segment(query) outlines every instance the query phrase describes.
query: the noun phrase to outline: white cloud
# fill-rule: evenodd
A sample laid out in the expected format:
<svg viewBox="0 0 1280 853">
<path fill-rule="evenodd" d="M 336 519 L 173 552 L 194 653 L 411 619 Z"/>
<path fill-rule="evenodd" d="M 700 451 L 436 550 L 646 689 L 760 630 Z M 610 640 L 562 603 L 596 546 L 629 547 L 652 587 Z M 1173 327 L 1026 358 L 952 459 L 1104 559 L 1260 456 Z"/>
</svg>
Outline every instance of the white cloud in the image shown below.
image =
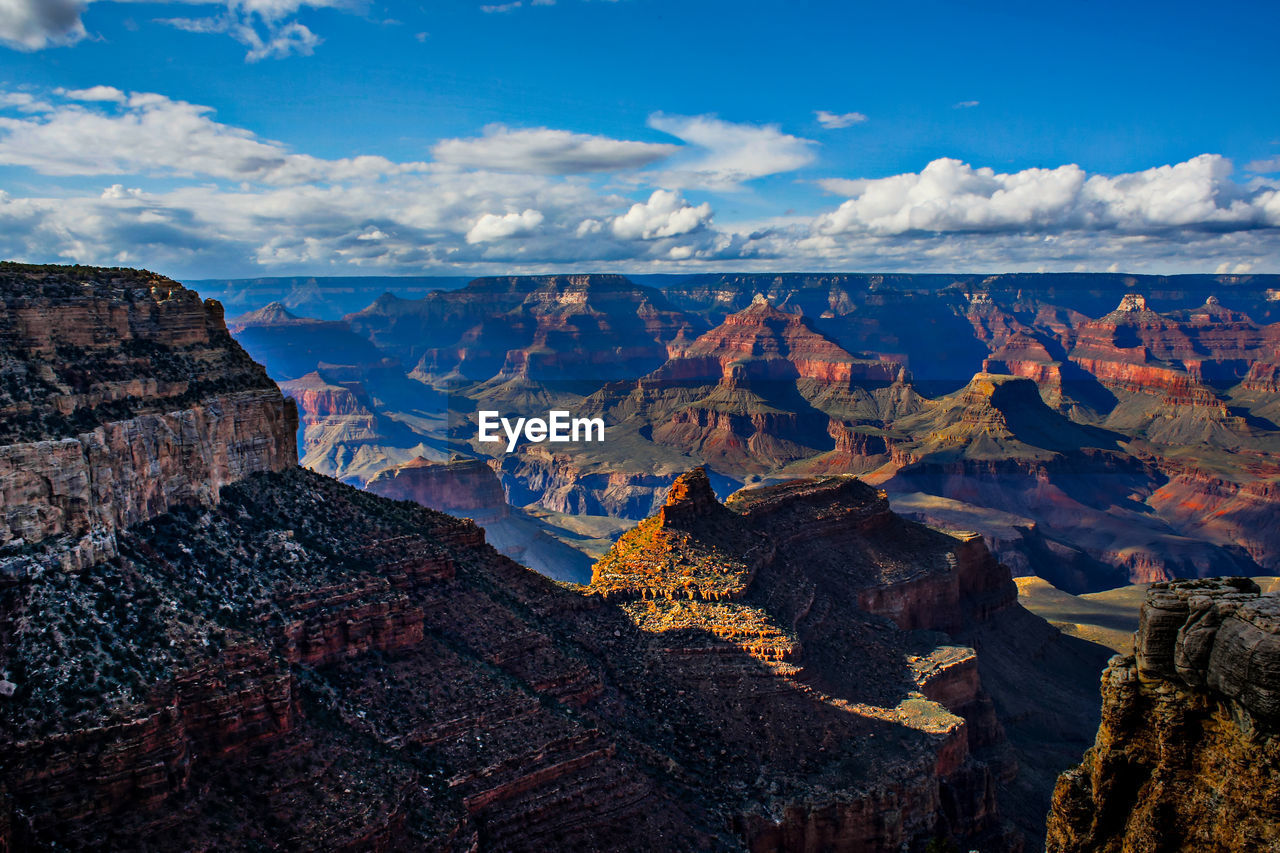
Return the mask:
<svg viewBox="0 0 1280 853">
<path fill-rule="evenodd" d="M 481 137 L 443 140 L 433 147 L 432 154 L 437 161 L 459 166 L 541 174 L 565 174 L 632 169 L 648 165 L 679 150 L 680 146 L 613 139 L 609 137 L 542 128 L 512 130 L 502 125 L 489 125 Z"/>
<path fill-rule="evenodd" d="M 649 126 L 685 141 L 692 148 L 680 160 L 655 177 L 655 182 L 668 187 L 700 187 L 723 190 L 735 189 L 744 181 L 801 168 L 814 161 L 816 142 L 783 133 L 777 125 L 758 125 L 731 123 L 709 115 L 687 117 L 655 113 L 648 118 Z"/>
<path fill-rule="evenodd" d="M 980 105 L 979 100 L 968 100 L 962 101 L 953 104 L 953 109 L 965 109 L 974 108 Z"/>
<path fill-rule="evenodd" d="M 25 113 L 36 113 L 49 111 L 53 108 L 48 102 L 27 92 L 8 92 L 0 91 L 0 110 L 12 109 Z"/>
<path fill-rule="evenodd" d="M 107 102 L 122 103 L 127 99 L 125 93 L 115 87 L 102 85 L 97 85 L 84 89 L 56 89 L 54 93 L 70 100 L 89 102 Z"/>
<path fill-rule="evenodd" d="M 822 110 L 815 111 L 815 116 L 820 125 L 828 129 L 837 129 L 846 128 L 867 121 L 867 116 L 859 112 L 853 112 L 838 114 Z"/>
<path fill-rule="evenodd" d="M 1280 225 L 1280 201 L 1275 187 L 1247 188 L 1231 180 L 1231 162 L 1220 156 L 1205 154 L 1180 164 L 1113 176 L 1088 175 L 1077 164 L 1050 169 L 1030 169 L 1008 174 L 971 166 L 954 159 L 936 159 L 919 172 L 878 179 L 853 181 L 836 179 L 819 182 L 826 190 L 852 196 L 835 210 L 816 219 L 814 230 L 823 235 L 862 233 L 892 235 L 924 232 L 1022 232 L 1053 233 L 1071 230 L 1110 230 L 1149 235 L 1174 229 L 1239 230 Z"/>
<path fill-rule="evenodd" d="M 88 0 L 0 0 L 0 42 L 20 50 L 34 51 L 54 46 L 73 44 L 87 36 L 81 17 Z"/>
<path fill-rule="evenodd" d="M 286 184 L 307 181 L 337 181 L 372 177 L 421 168 L 425 164 L 395 164 L 383 157 L 366 156 L 331 161 L 292 153 L 280 144 L 260 139 L 248 131 L 214 121 L 211 109 L 149 93 L 124 94 L 107 86 L 63 94 L 89 103 L 63 103 L 41 113 L 22 118 L 0 117 L 0 164 L 29 167 L 45 175 L 202 175 L 221 179 Z"/>
<path fill-rule="evenodd" d="M 534 209 L 526 209 L 519 213 L 509 213 L 501 215 L 486 213 L 479 217 L 473 226 L 465 235 L 466 242 L 471 244 L 501 240 L 514 236 L 522 236 L 534 232 L 543 222 L 545 218 L 542 212 Z"/>
<path fill-rule="evenodd" d="M 266 58 L 280 58 L 295 54 L 310 55 L 321 42 L 320 37 L 294 18 L 304 8 L 342 8 L 356 5 L 355 0 L 114 0 L 114 2 L 152 2 L 162 4 L 217 8 L 217 14 L 201 17 L 182 17 L 159 20 L 189 32 L 227 34 L 247 47 L 246 61 L 253 62 Z M 0 42 L 16 49 L 32 51 L 54 46 L 74 44 L 88 36 L 82 18 L 91 0 L 0 0 Z M 100 3 L 112 0 L 95 0 Z"/>
<path fill-rule="evenodd" d="M 938 160 L 917 173 L 874 179 L 822 181 L 845 201 L 819 217 L 785 215 L 726 226 L 710 201 L 691 204 L 667 181 L 673 174 L 721 188 L 810 159 L 813 145 L 777 130 L 705 119 L 674 119 L 690 139 L 656 169 L 635 166 L 653 151 L 625 141 L 568 132 L 495 130 L 442 151 L 464 152 L 448 163 L 402 163 L 371 155 L 326 161 L 217 121 L 209 109 L 153 94 L 117 93 L 105 86 L 57 94 L 34 91 L 0 93 L 0 164 L 29 167 L 48 176 L 49 190 L 22 197 L 0 193 L 0 259 L 143 265 L 175 275 L 221 275 L 544 271 L 593 265 L 636 271 L 794 268 L 912 270 L 1105 269 L 1162 272 L 1280 268 L 1280 189 L 1263 175 L 1235 182 L 1228 161 L 1212 155 L 1124 175 L 1091 175 L 1075 165 L 1001 173 L 951 160 Z M 615 194 L 617 185 L 634 189 L 632 198 Z"/>
<path fill-rule="evenodd" d="M 1280 156 L 1264 159 L 1260 159 L 1249 162 L 1246 166 L 1246 170 L 1257 173 L 1273 173 L 1280 172 Z"/>
<path fill-rule="evenodd" d="M 694 207 L 683 200 L 677 193 L 665 190 L 655 190 L 646 202 L 633 204 L 627 213 L 612 219 L 611 230 L 614 235 L 625 240 L 641 239 L 646 240 L 689 234 L 709 226 L 712 218 L 712 209 L 708 202 Z"/>
<path fill-rule="evenodd" d="M 226 34 L 249 49 L 245 57 L 247 62 L 255 62 L 268 58 L 283 58 L 293 55 L 310 55 L 323 40 L 305 25 L 293 18 L 304 8 L 340 8 L 350 4 L 345 0 L 225 0 L 225 7 L 221 14 L 207 17 L 162 19 L 162 22 L 189 32 Z M 183 2 L 199 2 L 199 0 L 179 0 Z"/>
</svg>

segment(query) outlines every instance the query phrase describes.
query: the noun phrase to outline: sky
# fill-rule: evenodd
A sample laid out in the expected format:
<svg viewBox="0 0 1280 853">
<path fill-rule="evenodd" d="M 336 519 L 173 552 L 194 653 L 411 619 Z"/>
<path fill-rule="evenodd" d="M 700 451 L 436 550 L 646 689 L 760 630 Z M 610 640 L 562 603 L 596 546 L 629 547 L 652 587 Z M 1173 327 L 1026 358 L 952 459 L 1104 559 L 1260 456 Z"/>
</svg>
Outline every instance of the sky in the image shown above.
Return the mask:
<svg viewBox="0 0 1280 853">
<path fill-rule="evenodd" d="M 180 278 L 287 275 L 468 274 L 564 271 L 674 272 L 723 270 L 1000 272 L 1018 270 L 1280 273 L 1280 3 L 1069 2 L 1065 3 L 658 0 L 216 0 L 0 0 L 0 259 L 139 266 Z"/>
</svg>

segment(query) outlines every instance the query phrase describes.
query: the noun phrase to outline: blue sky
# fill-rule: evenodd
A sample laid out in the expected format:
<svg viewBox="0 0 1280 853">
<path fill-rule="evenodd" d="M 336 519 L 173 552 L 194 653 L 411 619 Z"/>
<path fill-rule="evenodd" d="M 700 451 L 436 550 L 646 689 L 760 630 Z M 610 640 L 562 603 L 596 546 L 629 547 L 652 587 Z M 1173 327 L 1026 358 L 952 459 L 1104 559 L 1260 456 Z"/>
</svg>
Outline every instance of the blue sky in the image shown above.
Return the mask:
<svg viewBox="0 0 1280 853">
<path fill-rule="evenodd" d="M 652 0 L 524 0 L 520 3 L 234 0 L 155 3 L 70 0 L 0 0 L 0 255 L 25 260 L 136 264 L 183 277 L 289 274 L 454 273 L 551 270 L 820 269 L 974 271 L 1021 269 L 1280 272 L 1280 59 L 1273 43 L 1280 12 L 1274 4 L 713 2 Z"/>
</svg>

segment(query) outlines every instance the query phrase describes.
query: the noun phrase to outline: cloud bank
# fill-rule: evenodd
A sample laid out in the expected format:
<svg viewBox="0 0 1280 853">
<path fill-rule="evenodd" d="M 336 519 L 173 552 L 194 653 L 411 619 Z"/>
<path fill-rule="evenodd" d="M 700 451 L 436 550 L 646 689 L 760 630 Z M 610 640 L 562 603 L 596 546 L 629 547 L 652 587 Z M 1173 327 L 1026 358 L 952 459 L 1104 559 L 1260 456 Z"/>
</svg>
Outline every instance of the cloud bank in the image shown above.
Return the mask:
<svg viewBox="0 0 1280 853">
<path fill-rule="evenodd" d="M 650 115 L 649 127 L 672 136 L 673 142 L 646 142 L 546 128 L 517 129 L 494 125 L 476 137 L 440 140 L 422 161 L 403 161 L 372 154 L 336 159 L 317 157 L 220 121 L 210 108 L 158 95 L 99 85 L 76 90 L 0 91 L 0 167 L 21 178 L 0 192 L 0 256 L 19 260 L 140 265 L 181 276 L 292 274 L 539 271 L 588 264 L 640 271 L 699 269 L 853 269 L 913 270 L 1104 269 L 1113 265 L 1132 271 L 1280 269 L 1280 183 L 1257 173 L 1237 180 L 1228 159 L 1211 154 L 1124 174 L 1093 174 L 1074 164 L 1007 172 L 944 158 L 907 174 L 867 178 L 830 177 L 817 181 L 834 198 L 804 214 L 760 193 L 761 181 L 816 166 L 819 146 L 774 126 L 729 122 L 714 116 Z M 722 214 L 744 198 L 775 214 L 734 222 Z"/>
<path fill-rule="evenodd" d="M 1054 233 L 1070 231 L 1109 231 L 1156 236 L 1182 228 L 1216 233 L 1280 226 L 1280 192 L 1267 185 L 1247 187 L 1231 180 L 1232 163 L 1219 155 L 1204 154 L 1183 163 L 1114 176 L 1088 175 L 1077 165 L 999 173 L 951 159 L 934 160 L 920 172 L 872 180 L 829 180 L 821 183 L 828 191 L 853 196 L 832 212 L 819 217 L 814 228 L 823 235 L 858 234 L 899 235 L 911 233 L 992 232 Z"/>
</svg>

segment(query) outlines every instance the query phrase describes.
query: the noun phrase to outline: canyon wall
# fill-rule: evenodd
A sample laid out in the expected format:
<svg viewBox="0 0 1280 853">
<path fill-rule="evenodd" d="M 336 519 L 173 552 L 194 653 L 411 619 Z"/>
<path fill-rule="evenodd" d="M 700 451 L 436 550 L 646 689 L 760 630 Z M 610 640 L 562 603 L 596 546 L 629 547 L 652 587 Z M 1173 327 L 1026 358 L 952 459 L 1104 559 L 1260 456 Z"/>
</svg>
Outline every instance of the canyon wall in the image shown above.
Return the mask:
<svg viewBox="0 0 1280 853">
<path fill-rule="evenodd" d="M 216 503 L 220 487 L 256 472 L 281 470 L 296 464 L 296 409 L 226 332 L 220 306 L 160 276 L 123 270 L 89 278 L 10 265 L 0 268 L 0 370 L 5 384 L 0 400 L 4 436 L 0 451 L 0 544 L 12 549 L 64 535 L 76 544 L 59 555 L 64 566 L 87 565 L 112 553 L 114 531 L 159 515 L 180 502 Z"/>
</svg>

